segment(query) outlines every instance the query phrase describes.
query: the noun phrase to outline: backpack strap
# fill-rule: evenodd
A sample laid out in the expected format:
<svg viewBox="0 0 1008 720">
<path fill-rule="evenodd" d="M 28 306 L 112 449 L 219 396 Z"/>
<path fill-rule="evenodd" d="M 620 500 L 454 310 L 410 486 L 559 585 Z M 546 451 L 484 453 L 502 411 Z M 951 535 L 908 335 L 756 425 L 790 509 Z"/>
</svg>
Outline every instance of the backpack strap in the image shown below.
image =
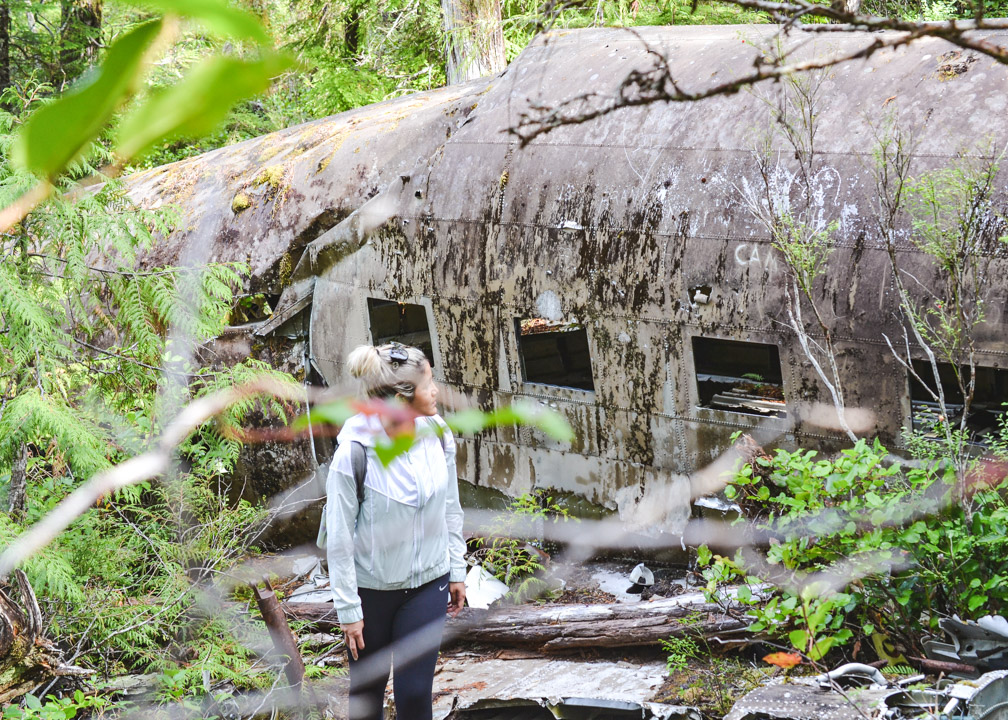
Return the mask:
<svg viewBox="0 0 1008 720">
<path fill-rule="evenodd" d="M 353 476 L 355 481 L 358 504 L 362 504 L 364 497 L 364 491 L 367 468 L 366 448 L 360 441 L 353 441 L 351 448 L 351 464 Z"/>
</svg>

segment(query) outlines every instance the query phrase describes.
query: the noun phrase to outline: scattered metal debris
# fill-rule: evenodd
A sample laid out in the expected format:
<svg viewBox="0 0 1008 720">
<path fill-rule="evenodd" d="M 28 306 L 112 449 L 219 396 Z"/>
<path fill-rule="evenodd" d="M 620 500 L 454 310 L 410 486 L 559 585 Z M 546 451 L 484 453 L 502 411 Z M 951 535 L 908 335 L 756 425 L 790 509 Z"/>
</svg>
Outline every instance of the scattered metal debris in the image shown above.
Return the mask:
<svg viewBox="0 0 1008 720">
<path fill-rule="evenodd" d="M 631 585 L 625 592 L 632 594 L 641 594 L 645 588 L 653 586 L 655 581 L 654 573 L 641 562 L 632 569 L 629 577 Z"/>
<path fill-rule="evenodd" d="M 939 621 L 939 627 L 949 638 L 951 642 L 945 642 L 935 639 L 924 641 L 924 647 L 929 659 L 964 664 L 975 668 L 977 672 L 1008 669 L 1008 620 L 1003 616 L 988 615 L 976 621 L 968 620 L 964 621 L 955 616 L 951 618 L 944 618 Z"/>
<path fill-rule="evenodd" d="M 660 704 L 569 697 L 555 700 L 527 700 L 505 701 L 491 700 L 479 701 L 464 709 L 457 710 L 448 716 L 449 720 L 551 720 L 558 718 L 577 720 L 619 720 L 635 718 L 661 720 L 700 720 L 701 716 L 695 709 L 683 706 L 672 706 Z"/>
<path fill-rule="evenodd" d="M 817 680 L 822 688 L 830 689 L 842 681 L 847 682 L 854 678 L 856 685 L 865 685 L 865 681 L 886 687 L 889 683 L 879 669 L 872 666 L 860 663 L 847 663 L 827 673 L 817 676 Z"/>
<path fill-rule="evenodd" d="M 443 658 L 435 680 L 434 718 L 457 720 L 551 720 L 555 718 L 576 718 L 582 720 L 594 718 L 651 718 L 665 720 L 701 720 L 695 708 L 650 702 L 668 674 L 664 663 L 656 661 L 646 663 L 617 661 L 581 661 L 570 659 L 546 659 L 541 657 L 487 658 L 483 654 L 465 653 Z"/>
<path fill-rule="evenodd" d="M 872 717 L 884 720 L 1008 720 L 1008 671 L 989 672 L 977 679 L 951 683 L 940 683 L 934 688 L 920 688 L 921 675 L 889 682 L 877 668 L 852 662 L 820 676 L 791 679 L 778 679 L 772 684 L 756 689 L 737 702 L 725 720 L 865 720 Z"/>
<path fill-rule="evenodd" d="M 934 689 L 914 689 L 902 690 L 885 699 L 879 717 L 894 720 L 902 720 L 912 718 L 916 720 L 938 720 L 942 718 L 969 718 L 973 720 L 1008 720 L 1008 671 L 998 671 L 985 674 L 976 680 L 968 680 L 944 685 Z"/>
<path fill-rule="evenodd" d="M 487 609 L 493 603 L 506 595 L 509 590 L 508 586 L 495 577 L 480 565 L 475 565 L 469 571 L 466 577 L 466 600 L 469 607 L 481 609 Z"/>
<path fill-rule="evenodd" d="M 773 719 L 802 720 L 864 720 L 865 716 L 871 717 L 882 701 L 892 690 L 884 686 L 873 686 L 853 689 L 842 694 L 834 689 L 821 688 L 818 678 L 808 677 L 788 680 L 778 679 L 774 683 L 754 690 L 739 700 L 724 720 L 769 720 Z"/>
<path fill-rule="evenodd" d="M 322 568 L 321 559 L 313 556 L 300 558 L 295 562 L 294 569 L 298 577 L 307 576 L 307 581 L 295 589 L 285 600 L 289 603 L 329 603 L 332 599 L 332 593 L 329 587 L 329 578 L 327 572 Z"/>
</svg>

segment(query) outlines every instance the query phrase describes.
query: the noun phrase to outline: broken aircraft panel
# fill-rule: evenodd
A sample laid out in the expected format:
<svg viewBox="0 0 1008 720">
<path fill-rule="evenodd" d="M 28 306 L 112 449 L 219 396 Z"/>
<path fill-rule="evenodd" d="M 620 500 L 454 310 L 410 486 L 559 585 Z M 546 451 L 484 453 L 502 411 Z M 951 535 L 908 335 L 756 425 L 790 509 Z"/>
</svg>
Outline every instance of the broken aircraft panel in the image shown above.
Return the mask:
<svg viewBox="0 0 1008 720">
<path fill-rule="evenodd" d="M 254 291 L 283 295 L 257 336 L 267 338 L 296 316 L 309 317 L 311 362 L 330 385 L 345 380 L 344 359 L 355 345 L 389 335 L 376 329 L 372 309 L 393 301 L 406 313 L 422 313 L 437 378 L 486 407 L 525 398 L 556 408 L 570 419 L 578 437 L 568 445 L 526 428 L 503 428 L 460 442 L 460 476 L 515 496 L 539 485 L 568 490 L 619 511 L 631 524 L 680 530 L 690 514 L 691 475 L 725 451 L 734 430 L 751 433 L 762 443 L 832 447 L 843 442 L 828 411 L 812 409 L 830 399 L 788 325 L 785 290 L 788 270 L 748 205 L 761 182 L 752 147 L 769 126 L 780 84 L 700 101 L 624 108 L 590 121 L 560 127 L 523 146 L 508 132 L 530 106 L 555 106 L 586 91 L 611 96 L 631 70 L 647 67 L 647 45 L 665 54 L 679 83 L 697 89 L 751 65 L 760 41 L 775 30 L 764 26 L 563 30 L 540 36 L 501 76 L 363 108 L 145 173 L 132 182 L 136 199 L 179 203 L 188 221 L 150 260 L 164 263 L 203 242 L 209 260 L 252 259 Z M 950 46 L 928 39 L 828 70 L 817 97 L 817 212 L 838 222 L 826 273 L 814 289 L 837 346 L 849 406 L 871 410 L 861 433 L 897 443 L 900 428 L 911 424 L 912 401 L 907 372 L 887 347 L 885 337 L 902 339 L 886 244 L 875 223 L 872 154 L 875 129 L 889 116 L 914 129 L 919 141 L 910 174 L 946 166 L 982 138 L 998 149 L 1008 143 L 1008 68 L 982 56 L 953 77 L 942 71 Z M 989 313 L 976 331 L 980 364 L 1002 379 L 1008 359 L 1005 309 L 1008 268 L 1003 244 L 993 243 L 988 257 Z M 936 269 L 910 242 L 904 225 L 895 246 L 898 264 L 922 288 L 935 287 Z M 801 55 L 845 50 L 868 37 L 858 34 L 806 37 L 793 33 Z M 584 332 L 523 343 L 525 323 Z M 796 170 L 789 147 L 777 140 L 773 150 L 783 176 Z M 998 209 L 1008 207 L 1002 171 L 993 198 Z M 247 209 L 232 201 L 241 192 L 251 201 Z"/>
</svg>

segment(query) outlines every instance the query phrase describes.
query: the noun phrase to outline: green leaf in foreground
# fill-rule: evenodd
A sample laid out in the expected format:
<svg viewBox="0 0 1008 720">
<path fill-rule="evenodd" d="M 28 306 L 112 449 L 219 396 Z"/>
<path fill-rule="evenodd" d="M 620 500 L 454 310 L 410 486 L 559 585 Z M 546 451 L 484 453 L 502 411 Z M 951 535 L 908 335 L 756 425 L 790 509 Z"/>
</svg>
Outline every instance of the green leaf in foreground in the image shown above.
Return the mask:
<svg viewBox="0 0 1008 720">
<path fill-rule="evenodd" d="M 561 414 L 549 408 L 539 404 L 520 402 L 494 412 L 501 416 L 500 424 L 511 423 L 531 426 L 541 430 L 556 440 L 568 442 L 574 440 L 574 434 L 566 420 Z"/>
<path fill-rule="evenodd" d="M 203 62 L 178 83 L 155 94 L 126 118 L 120 127 L 116 151 L 124 158 L 134 158 L 161 141 L 178 137 L 195 137 L 209 133 L 226 117 L 230 109 L 236 102 L 264 91 L 269 87 L 271 79 L 293 65 L 293 59 L 288 55 L 267 50 L 259 60 L 248 61 L 226 56 L 215 56 Z"/>
<path fill-rule="evenodd" d="M 556 411 L 538 404 L 526 403 L 515 403 L 514 405 L 503 407 L 487 413 L 476 409 L 467 409 L 447 416 L 445 420 L 453 432 L 464 434 L 476 433 L 491 427 L 514 425 L 527 425 L 541 430 L 556 440 L 569 442 L 574 439 L 574 433 L 564 417 Z"/>
<path fill-rule="evenodd" d="M 470 408 L 450 414 L 445 420 L 453 433 L 462 434 L 473 434 L 486 429 L 490 418 L 489 414 L 475 408 Z"/>
<path fill-rule="evenodd" d="M 391 440 L 381 439 L 377 441 L 374 448 L 376 456 L 383 466 L 388 467 L 395 459 L 409 450 L 412 446 L 416 438 L 414 434 L 405 433 L 394 436 Z"/>
<path fill-rule="evenodd" d="M 212 33 L 238 40 L 251 40 L 261 45 L 270 45 L 270 40 L 258 19 L 249 12 L 233 6 L 224 0 L 137 0 L 136 5 L 165 14 L 171 14 L 189 17 L 199 22 Z"/>
<path fill-rule="evenodd" d="M 106 57 L 92 81 L 67 93 L 52 103 L 41 108 L 31 116 L 17 136 L 12 153 L 15 162 L 30 171 L 50 179 L 54 178 L 94 140 L 116 110 L 136 89 L 142 76 L 144 55 L 162 28 L 162 20 L 153 20 L 140 25 L 117 39 L 109 49 Z"/>
<path fill-rule="evenodd" d="M 311 424 L 323 423 L 336 426 L 342 426 L 356 411 L 349 400 L 344 399 L 329 403 L 321 404 L 312 408 L 310 414 Z M 309 425 L 309 414 L 299 416 L 291 425 L 291 428 L 296 431 L 307 429 Z"/>
</svg>

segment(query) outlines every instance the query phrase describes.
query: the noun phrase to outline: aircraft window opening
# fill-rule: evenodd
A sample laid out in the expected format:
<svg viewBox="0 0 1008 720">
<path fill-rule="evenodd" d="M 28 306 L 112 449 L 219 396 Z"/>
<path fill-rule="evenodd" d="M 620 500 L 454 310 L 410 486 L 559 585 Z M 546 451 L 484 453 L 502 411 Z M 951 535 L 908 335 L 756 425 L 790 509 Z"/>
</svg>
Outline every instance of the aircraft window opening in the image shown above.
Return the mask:
<svg viewBox="0 0 1008 720">
<path fill-rule="evenodd" d="M 774 345 L 699 337 L 693 337 L 692 342 L 693 354 L 699 400 L 702 407 L 769 417 L 786 417 L 786 404 L 784 396 L 782 374 L 778 348 Z"/>
<path fill-rule="evenodd" d="M 593 391 L 594 386 L 587 332 L 583 325 L 576 322 L 556 322 L 541 318 L 516 318 L 515 323 L 523 380 L 528 383 L 535 383 Z"/>
<path fill-rule="evenodd" d="M 367 301 L 372 341 L 375 346 L 391 342 L 397 342 L 419 348 L 425 354 L 433 369 L 435 366 L 432 342 L 428 321 L 427 310 L 423 305 L 407 303 L 368 297 Z"/>
<path fill-rule="evenodd" d="M 974 394 L 966 424 L 971 442 L 985 444 L 999 435 L 999 423 L 1008 410 L 1005 406 L 1008 401 L 1008 370 L 977 366 Z M 911 411 L 914 430 L 928 434 L 935 432 L 934 422 L 940 414 L 939 405 L 924 386 L 911 373 L 910 378 Z M 938 363 L 938 372 L 950 421 L 954 427 L 959 427 L 964 407 L 964 399 L 955 376 L 955 367 L 948 363 Z M 912 360 L 912 366 L 915 373 L 927 383 L 928 387 L 934 388 L 934 376 L 930 362 L 926 360 Z M 960 369 L 968 378 L 969 368 L 965 366 Z"/>
</svg>

